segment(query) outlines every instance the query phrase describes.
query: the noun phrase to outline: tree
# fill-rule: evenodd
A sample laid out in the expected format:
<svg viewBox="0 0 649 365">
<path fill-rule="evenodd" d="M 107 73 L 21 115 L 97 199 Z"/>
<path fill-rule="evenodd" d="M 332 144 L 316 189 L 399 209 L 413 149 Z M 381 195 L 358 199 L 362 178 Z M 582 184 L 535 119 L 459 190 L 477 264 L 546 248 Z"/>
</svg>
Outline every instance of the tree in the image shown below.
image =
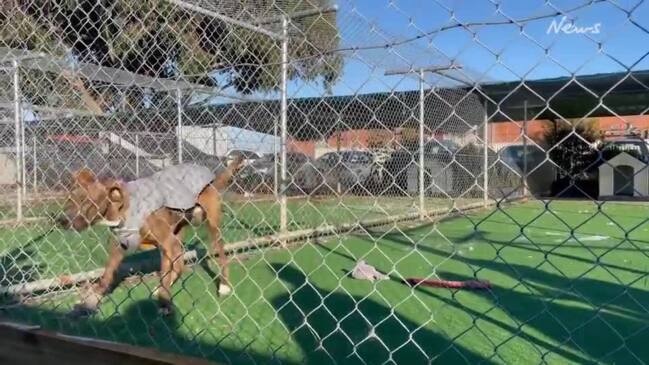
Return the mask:
<svg viewBox="0 0 649 365">
<path fill-rule="evenodd" d="M 281 79 L 281 49 L 279 41 L 255 32 L 181 8 L 164 0 L 11 0 L 0 6 L 0 46 L 36 50 L 60 56 L 72 53 L 79 60 L 155 77 L 174 78 L 181 76 L 194 82 L 223 89 L 231 87 L 242 93 L 277 90 Z M 340 39 L 336 25 L 336 13 L 325 13 L 291 21 L 291 38 L 289 42 L 289 79 L 321 80 L 327 88 L 336 81 L 342 66 L 342 58 L 331 50 L 338 47 Z M 212 0 L 199 2 L 204 6 L 207 1 L 212 8 L 230 16 L 250 21 L 251 17 L 243 18 L 243 14 L 255 14 L 262 18 L 328 6 L 331 0 L 289 0 L 278 2 L 266 0 Z M 94 94 L 102 94 L 97 85 L 92 84 Z M 273 25 L 273 31 L 279 33 L 278 23 Z M 103 84 L 103 90 L 110 89 Z"/>
<path fill-rule="evenodd" d="M 547 148 L 545 149 L 550 149 L 549 156 L 552 161 L 559 166 L 559 175 L 561 178 L 578 179 L 585 177 L 587 170 L 597 161 L 598 155 L 597 150 L 590 145 L 599 139 L 600 134 L 596 127 L 596 120 L 590 119 L 585 120 L 553 121 L 552 125 L 547 128 L 544 134 L 544 141 Z"/>
</svg>

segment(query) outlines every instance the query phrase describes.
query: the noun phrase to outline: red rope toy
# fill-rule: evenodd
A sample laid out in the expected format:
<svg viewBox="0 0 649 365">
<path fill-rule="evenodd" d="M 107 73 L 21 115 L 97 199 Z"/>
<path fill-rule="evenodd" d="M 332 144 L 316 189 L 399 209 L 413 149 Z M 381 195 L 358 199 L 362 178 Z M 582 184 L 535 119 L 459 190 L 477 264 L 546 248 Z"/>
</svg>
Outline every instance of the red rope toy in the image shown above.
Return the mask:
<svg viewBox="0 0 649 365">
<path fill-rule="evenodd" d="M 457 281 L 430 279 L 409 278 L 404 281 L 412 286 L 419 285 L 424 286 L 444 288 L 465 289 L 492 289 L 491 283 L 487 281 L 477 280 Z"/>
</svg>

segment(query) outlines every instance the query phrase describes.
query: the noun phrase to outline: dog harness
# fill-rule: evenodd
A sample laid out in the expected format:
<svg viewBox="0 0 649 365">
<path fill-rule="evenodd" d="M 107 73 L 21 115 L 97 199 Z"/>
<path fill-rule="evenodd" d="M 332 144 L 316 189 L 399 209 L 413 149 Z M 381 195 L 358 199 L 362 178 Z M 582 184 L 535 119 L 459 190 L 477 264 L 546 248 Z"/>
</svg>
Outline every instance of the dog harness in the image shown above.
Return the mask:
<svg viewBox="0 0 649 365">
<path fill-rule="evenodd" d="M 126 187 L 129 197 L 129 207 L 127 215 L 119 228 L 114 229 L 119 245 L 126 250 L 136 250 L 141 242 L 140 229 L 144 224 L 146 217 L 162 207 L 182 211 L 188 211 L 196 206 L 198 196 L 206 186 L 210 184 L 215 178 L 216 174 L 206 167 L 188 163 L 171 166 L 148 177 L 135 180 L 127 183 Z"/>
</svg>

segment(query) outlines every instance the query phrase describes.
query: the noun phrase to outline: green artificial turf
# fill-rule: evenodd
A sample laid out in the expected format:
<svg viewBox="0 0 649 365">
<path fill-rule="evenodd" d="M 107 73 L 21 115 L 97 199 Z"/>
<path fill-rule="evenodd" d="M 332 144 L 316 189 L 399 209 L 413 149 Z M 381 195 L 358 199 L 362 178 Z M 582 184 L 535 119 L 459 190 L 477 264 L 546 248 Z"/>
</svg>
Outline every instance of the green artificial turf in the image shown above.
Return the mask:
<svg viewBox="0 0 649 365">
<path fill-rule="evenodd" d="M 52 200 L 46 201 L 30 201 L 28 200 L 23 203 L 23 216 L 28 218 L 50 216 L 61 210 L 61 202 Z M 0 221 L 8 221 L 16 219 L 16 210 L 15 201 L 7 200 L 2 200 L 0 203 Z"/>
<path fill-rule="evenodd" d="M 103 267 L 108 254 L 109 231 L 104 227 L 93 227 L 81 233 L 63 230 L 52 226 L 51 220 L 19 227 L 0 226 L 0 252 L 5 261 L 5 266 L 11 266 L 11 270 L 5 270 L 4 274 L 0 273 L 0 285 L 4 285 L 49 278 L 91 270 Z M 344 199 L 334 198 L 322 198 L 310 200 L 298 199 L 288 201 L 289 230 L 314 228 L 327 224 L 337 224 L 354 222 L 394 215 L 416 212 L 413 199 L 400 198 L 346 197 Z M 273 234 L 279 231 L 280 205 L 275 201 L 226 201 L 222 226 L 222 235 L 226 243 L 239 241 Z M 55 217 L 62 209 L 62 203 L 54 201 L 26 206 L 26 216 L 39 217 Z M 189 248 L 199 248 L 204 251 L 209 245 L 208 234 L 205 227 L 193 227 L 187 230 L 184 241 Z M 431 198 L 426 200 L 428 209 L 439 208 L 450 208 L 451 201 Z M 468 204 L 472 200 L 463 200 L 455 204 Z M 137 256 L 128 259 L 138 260 Z"/>
<path fill-rule="evenodd" d="M 213 265 L 199 265 L 188 271 L 174 286 L 176 313 L 167 319 L 159 316 L 150 294 L 157 282 L 152 278 L 121 284 L 103 303 L 98 314 L 91 318 L 70 320 L 66 315 L 75 299 L 73 295 L 50 298 L 39 304 L 4 307 L 3 315 L 14 320 L 37 324 L 71 334 L 91 336 L 160 348 L 164 350 L 205 357 L 222 363 L 301 363 L 378 364 L 392 361 L 399 364 L 425 364 L 429 358 L 443 364 L 466 363 L 585 363 L 592 362 L 634 364 L 649 359 L 649 348 L 644 343 L 649 333 L 647 271 L 649 267 L 649 205 L 605 203 L 600 209 L 594 202 L 555 201 L 547 204 L 532 202 L 445 220 L 436 224 L 403 226 L 336 237 L 287 249 L 275 249 L 249 255 L 231 263 L 231 277 L 236 287 L 233 296 L 216 298 Z M 495 287 L 490 291 L 458 291 L 436 288 L 408 288 L 397 279 L 410 276 L 489 280 Z M 360 258 L 388 273 L 393 279 L 374 283 L 355 280 L 346 275 Z M 327 219 L 352 219 L 353 215 L 334 203 L 329 210 L 318 207 Z M 305 212 L 296 216 L 312 224 L 324 219 Z M 259 210 L 267 217 L 274 207 Z"/>
</svg>

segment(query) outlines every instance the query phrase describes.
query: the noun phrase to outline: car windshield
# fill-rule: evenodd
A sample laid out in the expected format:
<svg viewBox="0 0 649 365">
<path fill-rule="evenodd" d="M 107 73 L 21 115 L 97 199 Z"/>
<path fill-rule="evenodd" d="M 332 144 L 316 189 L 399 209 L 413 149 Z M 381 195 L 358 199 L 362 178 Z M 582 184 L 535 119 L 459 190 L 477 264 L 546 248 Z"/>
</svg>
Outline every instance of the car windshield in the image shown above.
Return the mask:
<svg viewBox="0 0 649 365">
<path fill-rule="evenodd" d="M 604 147 L 604 151 L 617 150 L 615 151 L 637 153 L 635 154 L 642 155 L 642 150 L 640 142 L 634 142 L 628 141 L 630 142 L 617 142 L 608 144 Z"/>
<path fill-rule="evenodd" d="M 299 153 L 287 153 L 286 157 L 288 162 L 295 163 L 301 163 L 306 162 L 307 158 L 306 156 Z M 267 154 L 268 155 L 264 155 L 258 160 L 261 162 L 269 162 L 271 163 L 277 160 L 281 160 L 279 155 Z"/>
<path fill-rule="evenodd" d="M 292 154 L 287 154 L 287 159 L 292 161 L 296 163 L 302 163 L 306 162 L 307 158 L 305 155 L 298 153 L 290 153 Z"/>
<path fill-rule="evenodd" d="M 361 163 L 365 164 L 370 162 L 370 158 L 367 153 L 355 152 L 347 152 L 349 153 L 344 153 L 342 154 L 342 158 L 344 162 L 355 163 Z"/>
<path fill-rule="evenodd" d="M 442 141 L 438 142 L 434 141 L 426 144 L 425 148 L 425 152 L 433 154 L 446 153 L 450 152 L 451 153 L 455 152 L 458 148 L 453 142 L 449 141 Z"/>
<path fill-rule="evenodd" d="M 513 147 L 508 147 L 504 150 L 503 157 L 509 157 L 513 158 L 517 160 L 523 158 L 525 150 L 523 146 L 511 146 Z M 534 152 L 530 149 L 528 149 L 528 152 Z"/>
<path fill-rule="evenodd" d="M 264 155 L 258 160 L 261 162 L 274 162 L 275 160 L 275 156 L 271 154 L 267 154 L 269 155 Z"/>
<path fill-rule="evenodd" d="M 500 158 L 507 163 L 515 163 L 522 167 L 525 162 L 525 146 L 510 146 L 503 149 L 500 153 Z M 546 156 L 545 152 L 537 147 L 532 145 L 527 146 L 527 164 L 528 168 L 533 168 L 541 163 L 545 160 Z"/>
<path fill-rule="evenodd" d="M 253 153 L 255 152 L 238 150 L 234 150 L 229 153 L 229 155 L 230 157 L 241 156 L 246 159 L 251 159 L 258 158 L 257 154 Z"/>
</svg>

